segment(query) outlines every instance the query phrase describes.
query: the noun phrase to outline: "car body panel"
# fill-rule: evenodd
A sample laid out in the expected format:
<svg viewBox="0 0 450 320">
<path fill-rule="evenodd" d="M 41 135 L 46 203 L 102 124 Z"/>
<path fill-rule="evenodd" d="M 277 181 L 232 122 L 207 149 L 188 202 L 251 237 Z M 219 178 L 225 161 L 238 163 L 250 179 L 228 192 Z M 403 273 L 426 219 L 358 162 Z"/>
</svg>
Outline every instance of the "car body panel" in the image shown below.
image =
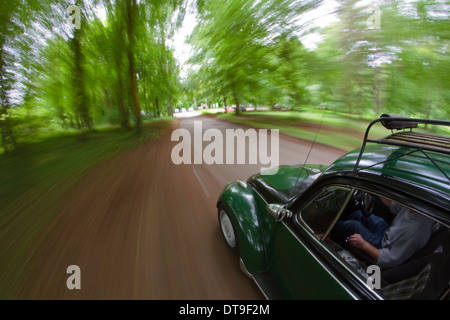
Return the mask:
<svg viewBox="0 0 450 320">
<path fill-rule="evenodd" d="M 238 237 L 240 245 L 241 257 L 247 271 L 251 274 L 267 270 L 267 249 L 270 248 L 273 242 L 273 230 L 276 224 L 275 219 L 266 212 L 266 205 L 272 201 L 281 200 L 274 195 L 281 191 L 283 195 L 283 200 L 287 200 L 287 194 L 293 190 L 292 195 L 296 195 L 300 189 L 294 186 L 301 186 L 302 190 L 306 189 L 322 172 L 327 167 L 311 165 L 312 166 L 280 166 L 276 175 L 270 175 L 258 173 L 248 179 L 247 187 L 240 186 L 238 182 L 233 182 L 226 185 L 224 190 L 217 201 L 217 206 L 224 202 L 233 213 L 236 221 Z M 266 195 L 262 195 L 258 192 L 264 188 L 272 191 L 271 196 Z M 302 179 L 291 179 L 293 173 L 301 173 Z"/>
<path fill-rule="evenodd" d="M 354 299 L 354 295 L 337 281 L 333 275 L 322 262 L 308 248 L 295 234 L 296 230 L 293 231 L 290 226 L 281 222 L 276 232 L 275 243 L 269 259 L 271 275 L 278 287 L 284 297 L 288 299 L 338 299 L 343 300 Z M 327 287 L 327 291 L 322 289 Z"/>
<path fill-rule="evenodd" d="M 370 145 L 365 148 L 364 154 L 360 162 L 358 169 L 369 168 L 370 171 L 390 177 L 395 177 L 395 179 L 401 179 L 419 185 L 428 187 L 450 195 L 450 185 L 447 178 L 440 169 L 435 166 L 433 162 L 437 163 L 444 172 L 450 172 L 450 156 L 431 151 L 427 151 L 425 156 L 425 154 L 410 148 L 401 148 L 393 146 L 381 145 Z M 348 153 L 335 161 L 325 172 L 334 172 L 344 170 L 350 170 L 354 168 L 356 160 L 359 154 L 359 149 Z M 428 161 L 429 157 L 433 161 Z"/>
<path fill-rule="evenodd" d="M 217 203 L 218 206 L 224 202 L 233 214 L 236 225 L 238 242 L 240 247 L 240 254 L 242 259 L 245 263 L 245 266 L 249 273 L 255 273 L 266 269 L 266 262 L 263 236 L 258 215 L 262 208 L 257 208 L 258 199 L 258 195 L 254 193 L 251 186 L 243 187 L 236 182 L 227 184 Z"/>
<path fill-rule="evenodd" d="M 267 203 L 285 204 L 300 194 L 310 186 L 323 172 L 326 168 L 326 166 L 316 165 L 284 165 L 276 168 L 276 174 L 271 174 L 270 170 L 263 173 L 259 173 L 252 176 L 248 179 L 248 183 L 252 185 L 256 191 L 258 191 Z"/>
</svg>

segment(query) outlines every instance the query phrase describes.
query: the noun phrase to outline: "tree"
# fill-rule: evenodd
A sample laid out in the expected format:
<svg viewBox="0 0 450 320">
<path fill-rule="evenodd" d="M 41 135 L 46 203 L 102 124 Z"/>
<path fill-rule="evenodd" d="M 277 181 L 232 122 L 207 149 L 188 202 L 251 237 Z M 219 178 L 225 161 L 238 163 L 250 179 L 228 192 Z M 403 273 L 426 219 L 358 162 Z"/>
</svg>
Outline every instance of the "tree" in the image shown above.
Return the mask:
<svg viewBox="0 0 450 320">
<path fill-rule="evenodd" d="M 270 51 L 274 54 L 271 73 L 272 77 L 272 83 L 268 85 L 273 88 L 270 92 L 275 101 L 281 104 L 292 106 L 299 106 L 308 102 L 308 96 L 306 88 L 308 86 L 311 77 L 308 77 L 308 70 L 307 66 L 310 59 L 310 55 L 305 48 L 297 36 L 293 35 L 290 36 L 283 34 L 276 38 L 274 43 L 271 47 Z"/>
<path fill-rule="evenodd" d="M 448 10 L 442 2 L 429 0 L 412 2 L 379 1 L 378 5 L 381 23 L 380 29 L 368 27 L 367 19 L 372 13 L 369 7 L 363 6 L 355 0 L 343 0 L 340 4 L 338 17 L 340 21 L 324 29 L 325 38 L 316 51 L 316 80 L 321 89 L 319 93 L 340 110 L 355 113 L 373 112 L 378 115 L 386 111 L 409 114 L 420 113 L 429 117 L 434 111 L 437 117 L 443 115 L 436 111 L 448 109 L 448 30 Z"/>
<path fill-rule="evenodd" d="M 284 0 L 247 1 L 230 1 L 220 0 L 218 1 L 201 1 L 197 2 L 200 13 L 200 23 L 191 39 L 197 54 L 191 61 L 202 65 L 200 72 L 204 74 L 203 79 L 208 78 L 210 85 L 221 89 L 216 90 L 221 93 L 224 99 L 231 97 L 236 105 L 236 114 L 239 114 L 239 106 L 243 101 L 247 100 L 262 90 L 262 86 L 267 83 L 268 73 L 273 66 L 269 57 L 273 57 L 268 47 L 278 35 L 293 33 L 296 29 L 293 22 L 298 15 L 316 5 L 315 1 L 300 2 Z"/>
<path fill-rule="evenodd" d="M 124 0 L 126 3 L 126 25 L 128 41 L 127 46 L 128 67 L 129 85 L 131 96 L 132 111 L 136 127 L 136 132 L 140 134 L 142 127 L 142 121 L 141 108 L 139 100 L 138 82 L 137 81 L 135 62 L 134 52 L 135 44 L 135 22 L 137 14 L 137 5 L 136 0 Z"/>
<path fill-rule="evenodd" d="M 108 3 L 106 7 L 108 22 L 109 22 L 104 28 L 104 34 L 105 36 L 100 44 L 100 52 L 110 57 L 109 61 L 113 61 L 113 66 L 110 68 L 115 71 L 115 79 L 112 91 L 115 92 L 115 99 L 120 119 L 119 121 L 121 126 L 124 130 L 130 130 L 130 125 L 129 120 L 130 114 L 129 109 L 127 106 L 127 92 L 124 79 L 124 70 L 127 68 L 124 65 L 125 31 L 125 19 L 124 15 L 125 9 L 123 1 L 116 1 L 116 4 Z"/>
<path fill-rule="evenodd" d="M 16 24 L 14 19 L 19 13 L 21 8 L 19 5 L 18 1 L 1 2 L 0 13 L 0 123 L 1 145 L 5 151 L 10 151 L 14 149 L 16 141 L 12 128 L 10 113 L 11 103 L 8 94 L 11 90 L 15 81 L 14 76 L 8 68 L 13 64 L 14 55 L 7 50 L 12 44 L 16 35 L 20 32 L 20 26 Z"/>
<path fill-rule="evenodd" d="M 74 28 L 73 35 L 71 41 L 71 45 L 73 52 L 73 58 L 74 64 L 73 77 L 74 99 L 75 108 L 79 114 L 81 127 L 86 127 L 91 130 L 93 126 L 91 116 L 88 109 L 89 101 L 86 92 L 85 81 L 84 58 L 85 60 L 83 49 L 83 34 L 86 26 L 81 27 L 79 28 Z M 77 0 L 76 5 L 80 8 L 82 13 L 79 18 L 86 19 L 83 12 L 84 4 L 83 0 Z M 84 23 L 82 19 L 80 23 Z"/>
<path fill-rule="evenodd" d="M 449 74 L 450 54 L 449 56 L 450 35 L 448 26 L 449 10 L 442 1 L 423 0 L 397 6 L 397 11 L 402 23 L 397 25 L 395 32 L 391 29 L 389 34 L 396 34 L 396 57 L 391 66 L 391 75 L 387 88 L 387 97 L 388 108 L 396 111 L 405 110 L 421 114 L 426 117 L 448 118 L 450 114 L 450 102 L 449 87 L 450 79 Z"/>
<path fill-rule="evenodd" d="M 184 11 L 181 9 L 182 1 L 177 0 L 147 3 L 141 10 L 141 15 L 147 23 L 140 26 L 137 48 L 138 65 L 137 66 L 140 82 L 140 95 L 146 106 L 146 113 L 150 115 L 150 109 L 152 109 L 152 114 L 157 117 L 163 114 L 172 114 L 172 107 L 178 93 L 179 83 L 178 77 L 179 71 L 174 56 L 174 52 L 168 45 L 169 40 L 173 37 L 175 30 L 180 26 Z"/>
<path fill-rule="evenodd" d="M 12 0 L 8 1 L 2 1 L 0 5 L 0 124 L 1 146 L 5 151 L 12 151 L 17 143 L 17 137 L 15 136 L 13 120 L 11 116 L 11 107 L 19 102 L 24 93 L 18 90 L 22 81 L 25 88 L 27 80 L 26 75 L 32 73 L 30 63 L 29 68 L 25 65 L 32 55 L 28 52 L 36 41 L 32 38 L 33 32 L 24 33 L 24 30 L 32 30 L 34 21 L 41 21 L 43 25 L 47 25 L 53 16 L 53 5 L 54 1 L 48 0 L 39 1 L 21 0 Z M 27 91 L 31 94 L 31 90 Z"/>
</svg>

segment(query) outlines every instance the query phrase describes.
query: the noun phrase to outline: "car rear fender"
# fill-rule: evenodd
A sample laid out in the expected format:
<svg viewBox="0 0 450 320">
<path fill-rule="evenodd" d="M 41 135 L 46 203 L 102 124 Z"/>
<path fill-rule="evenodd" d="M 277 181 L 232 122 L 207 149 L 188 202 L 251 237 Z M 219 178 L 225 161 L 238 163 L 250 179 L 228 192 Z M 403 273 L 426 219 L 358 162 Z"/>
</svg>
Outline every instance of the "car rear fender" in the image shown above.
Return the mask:
<svg viewBox="0 0 450 320">
<path fill-rule="evenodd" d="M 254 198 L 255 196 L 251 186 L 244 183 L 232 182 L 227 185 L 217 201 L 217 206 L 225 203 L 234 219 L 240 250 L 240 256 L 244 264 L 247 271 L 251 274 L 266 270 L 266 263 L 264 241 L 263 235 L 258 217 L 258 211 L 257 204 Z"/>
</svg>

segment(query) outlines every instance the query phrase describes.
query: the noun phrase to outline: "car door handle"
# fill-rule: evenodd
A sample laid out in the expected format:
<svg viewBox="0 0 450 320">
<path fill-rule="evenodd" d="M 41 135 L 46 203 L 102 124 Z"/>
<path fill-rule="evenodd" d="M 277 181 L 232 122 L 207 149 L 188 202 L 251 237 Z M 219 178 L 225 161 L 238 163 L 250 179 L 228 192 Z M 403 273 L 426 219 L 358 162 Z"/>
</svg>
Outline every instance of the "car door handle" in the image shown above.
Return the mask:
<svg viewBox="0 0 450 320">
<path fill-rule="evenodd" d="M 266 208 L 269 214 L 275 218 L 277 222 L 282 220 L 286 217 L 288 218 L 292 217 L 292 212 L 284 207 L 284 205 L 278 204 L 268 204 Z"/>
</svg>

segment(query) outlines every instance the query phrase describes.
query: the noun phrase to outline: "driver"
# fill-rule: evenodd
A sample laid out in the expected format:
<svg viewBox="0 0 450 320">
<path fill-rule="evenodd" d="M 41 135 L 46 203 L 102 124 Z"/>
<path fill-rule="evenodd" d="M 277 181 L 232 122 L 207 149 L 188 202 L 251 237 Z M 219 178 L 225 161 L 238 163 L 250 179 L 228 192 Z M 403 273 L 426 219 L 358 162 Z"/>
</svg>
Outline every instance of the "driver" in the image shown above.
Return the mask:
<svg viewBox="0 0 450 320">
<path fill-rule="evenodd" d="M 430 237 L 433 229 L 434 222 L 418 213 L 392 201 L 380 197 L 381 201 L 388 207 L 391 213 L 395 216 L 390 227 L 381 217 L 373 215 L 366 217 L 359 211 L 354 212 L 345 220 L 338 221 L 335 226 L 333 234 L 340 240 L 346 239 L 348 244 L 359 249 L 375 260 L 380 268 L 385 268 L 397 266 L 404 262 L 414 253 L 424 246 Z"/>
</svg>

